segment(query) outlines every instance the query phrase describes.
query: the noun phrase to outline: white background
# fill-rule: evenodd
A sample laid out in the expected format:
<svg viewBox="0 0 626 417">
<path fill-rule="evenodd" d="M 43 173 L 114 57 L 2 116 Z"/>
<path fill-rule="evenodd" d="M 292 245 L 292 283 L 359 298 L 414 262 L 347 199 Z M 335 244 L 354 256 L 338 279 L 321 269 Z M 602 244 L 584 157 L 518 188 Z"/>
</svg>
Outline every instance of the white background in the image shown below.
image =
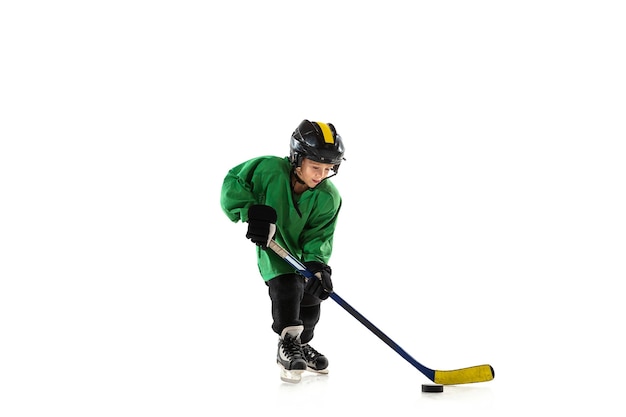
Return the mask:
<svg viewBox="0 0 626 417">
<path fill-rule="evenodd" d="M 620 380 L 626 370 L 622 337 L 626 239 L 625 156 L 626 73 L 624 12 L 619 1 L 385 1 L 154 2 L 129 0 L 102 2 L 3 1 L 0 11 L 0 414 L 7 417 L 33 415 L 96 416 L 190 416 L 295 413 L 299 415 L 381 413 L 445 415 L 582 414 L 624 415 Z M 230 223 L 219 207 L 220 186 L 227 169 L 255 155 L 287 155 L 290 133 L 304 118 L 334 123 L 346 142 L 346 160 L 334 181 L 345 198 L 331 262 L 336 291 L 424 365 L 441 370 L 491 363 L 497 374 L 492 382 L 448 387 L 443 394 L 421 394 L 426 378 L 332 301 L 325 303 L 314 346 L 330 357 L 331 373 L 326 377 L 308 377 L 298 386 L 281 384 L 275 364 L 276 335 L 270 331 L 269 299 L 255 266 L 253 245 L 245 239 L 245 225 Z"/>
</svg>

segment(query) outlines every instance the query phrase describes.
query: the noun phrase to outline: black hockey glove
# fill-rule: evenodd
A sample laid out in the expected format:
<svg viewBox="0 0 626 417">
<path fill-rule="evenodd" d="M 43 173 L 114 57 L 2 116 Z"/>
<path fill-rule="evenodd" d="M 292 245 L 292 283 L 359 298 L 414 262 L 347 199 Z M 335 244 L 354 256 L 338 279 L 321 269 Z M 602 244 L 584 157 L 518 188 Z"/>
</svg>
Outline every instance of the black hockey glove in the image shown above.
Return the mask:
<svg viewBox="0 0 626 417">
<path fill-rule="evenodd" d="M 246 237 L 256 244 L 264 249 L 266 249 L 274 235 L 276 230 L 277 213 L 272 207 L 265 205 L 252 205 L 248 211 L 248 228 Z"/>
<path fill-rule="evenodd" d="M 304 264 L 308 270 L 316 276 L 309 278 L 305 285 L 305 292 L 322 300 L 328 299 L 329 294 L 333 292 L 333 287 L 331 278 L 332 272 L 331 267 L 321 262 L 314 261 L 304 262 Z"/>
</svg>

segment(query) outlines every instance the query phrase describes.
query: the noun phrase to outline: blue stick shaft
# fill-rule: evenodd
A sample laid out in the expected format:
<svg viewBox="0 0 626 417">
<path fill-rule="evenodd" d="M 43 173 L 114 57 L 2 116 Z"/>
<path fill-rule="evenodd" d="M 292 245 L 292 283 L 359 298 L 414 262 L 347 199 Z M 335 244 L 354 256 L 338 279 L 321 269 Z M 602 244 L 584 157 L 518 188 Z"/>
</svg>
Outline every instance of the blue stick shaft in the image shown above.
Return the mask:
<svg viewBox="0 0 626 417">
<path fill-rule="evenodd" d="M 416 368 L 432 381 L 435 379 L 435 371 L 421 364 L 410 355 L 395 342 L 360 313 L 335 292 L 329 296 L 349 313 L 389 346 L 412 365 Z M 297 270 L 296 271 L 308 279 L 314 276 L 299 260 L 294 257 L 277 243 L 273 240 L 271 240 L 269 246 L 275 253 Z"/>
</svg>

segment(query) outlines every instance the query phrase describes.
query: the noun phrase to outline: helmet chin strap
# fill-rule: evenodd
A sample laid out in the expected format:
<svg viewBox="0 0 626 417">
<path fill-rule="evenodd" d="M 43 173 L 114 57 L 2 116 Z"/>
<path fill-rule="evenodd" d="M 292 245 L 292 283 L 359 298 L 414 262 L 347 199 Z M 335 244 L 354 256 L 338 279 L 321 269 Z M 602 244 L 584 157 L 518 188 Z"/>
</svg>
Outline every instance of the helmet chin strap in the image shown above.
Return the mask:
<svg viewBox="0 0 626 417">
<path fill-rule="evenodd" d="M 298 174 L 297 170 L 298 166 L 297 168 L 294 168 L 293 171 L 292 170 L 295 179 L 299 184 L 306 185 L 306 183 L 302 180 Z"/>
</svg>

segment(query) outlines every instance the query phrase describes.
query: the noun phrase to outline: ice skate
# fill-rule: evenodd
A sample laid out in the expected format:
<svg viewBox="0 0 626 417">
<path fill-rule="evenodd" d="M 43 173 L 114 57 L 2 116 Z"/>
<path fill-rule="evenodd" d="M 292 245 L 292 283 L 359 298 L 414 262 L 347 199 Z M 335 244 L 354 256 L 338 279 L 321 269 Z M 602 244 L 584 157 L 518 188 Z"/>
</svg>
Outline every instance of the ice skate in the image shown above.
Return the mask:
<svg viewBox="0 0 626 417">
<path fill-rule="evenodd" d="M 328 361 L 326 357 L 322 354 L 317 351 L 311 346 L 308 344 L 303 344 L 302 349 L 307 366 L 307 370 L 318 373 L 324 374 L 328 374 Z"/>
<path fill-rule="evenodd" d="M 281 370 L 281 380 L 290 383 L 296 383 L 300 382 L 302 372 L 307 369 L 307 363 L 304 358 L 304 356 L 300 342 L 300 335 L 303 330 L 303 326 L 290 326 L 283 329 L 278 345 L 277 362 Z"/>
</svg>

